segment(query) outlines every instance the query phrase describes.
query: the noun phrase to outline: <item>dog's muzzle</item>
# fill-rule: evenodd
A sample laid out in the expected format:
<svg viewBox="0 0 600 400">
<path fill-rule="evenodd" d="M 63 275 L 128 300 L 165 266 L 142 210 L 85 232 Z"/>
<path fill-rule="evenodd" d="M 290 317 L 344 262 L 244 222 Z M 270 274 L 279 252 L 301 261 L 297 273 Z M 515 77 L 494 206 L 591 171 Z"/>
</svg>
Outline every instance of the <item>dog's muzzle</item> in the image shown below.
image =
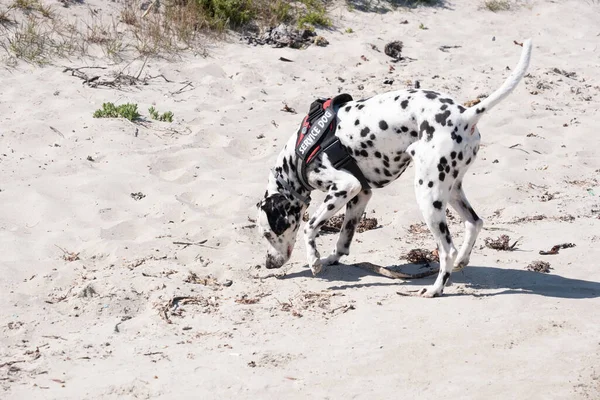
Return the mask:
<svg viewBox="0 0 600 400">
<path fill-rule="evenodd" d="M 269 254 L 268 254 L 266 258 L 266 268 L 269 269 L 274 269 L 281 268 L 282 266 L 285 262 L 285 260 L 281 259 L 279 259 Z"/>
</svg>

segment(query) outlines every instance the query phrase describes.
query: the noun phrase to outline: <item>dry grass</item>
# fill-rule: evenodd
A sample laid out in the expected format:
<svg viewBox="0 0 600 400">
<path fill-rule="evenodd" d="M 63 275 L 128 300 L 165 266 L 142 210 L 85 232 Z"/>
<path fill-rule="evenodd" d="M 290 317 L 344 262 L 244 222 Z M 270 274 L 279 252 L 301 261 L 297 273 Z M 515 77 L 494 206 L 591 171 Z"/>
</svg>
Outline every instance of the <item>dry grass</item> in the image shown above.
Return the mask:
<svg viewBox="0 0 600 400">
<path fill-rule="evenodd" d="M 44 65 L 56 57 L 87 56 L 103 56 L 119 62 L 125 58 L 175 56 L 186 50 L 205 51 L 204 40 L 210 37 L 220 37 L 228 29 L 273 25 L 284 22 L 310 27 L 316 25 L 329 25 L 324 0 L 166 0 L 152 4 L 151 9 L 141 10 L 134 0 L 125 0 L 118 19 L 104 20 L 100 12 L 91 10 L 87 17 L 74 21 L 62 16 L 57 19 L 58 12 L 36 0 L 14 0 L 8 9 L 0 12 L 0 28 L 4 30 L 0 36 L 0 46 L 6 50 L 11 60 L 22 60 L 33 64 Z"/>
<path fill-rule="evenodd" d="M 493 12 L 503 11 L 507 11 L 510 10 L 511 6 L 510 2 L 506 0 L 486 0 L 483 4 L 486 9 Z"/>
<path fill-rule="evenodd" d="M 10 11 L 12 10 L 8 9 L 3 9 L 1 10 L 0 11 L 0 25 L 3 26 L 7 25 L 13 22 L 13 19 L 11 18 Z"/>
</svg>

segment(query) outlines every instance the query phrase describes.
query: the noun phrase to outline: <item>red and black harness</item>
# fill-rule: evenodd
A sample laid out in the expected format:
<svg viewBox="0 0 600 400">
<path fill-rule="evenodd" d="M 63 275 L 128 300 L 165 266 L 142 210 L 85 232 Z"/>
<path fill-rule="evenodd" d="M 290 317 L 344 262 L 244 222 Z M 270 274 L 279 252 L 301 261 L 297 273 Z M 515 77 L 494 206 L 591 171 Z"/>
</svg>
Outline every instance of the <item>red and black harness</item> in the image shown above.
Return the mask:
<svg viewBox="0 0 600 400">
<path fill-rule="evenodd" d="M 312 190 L 312 186 L 308 182 L 306 170 L 307 165 L 321 153 L 325 153 L 334 168 L 347 170 L 359 180 L 363 189 L 369 189 L 370 187 L 365 177 L 352 156 L 348 153 L 335 134 L 337 126 L 337 116 L 334 107 L 353 100 L 349 94 L 342 94 L 333 98 L 327 99 L 318 99 L 312 103 L 308 114 L 304 119 L 297 135 L 296 149 L 298 176 L 302 185 L 308 190 Z"/>
</svg>

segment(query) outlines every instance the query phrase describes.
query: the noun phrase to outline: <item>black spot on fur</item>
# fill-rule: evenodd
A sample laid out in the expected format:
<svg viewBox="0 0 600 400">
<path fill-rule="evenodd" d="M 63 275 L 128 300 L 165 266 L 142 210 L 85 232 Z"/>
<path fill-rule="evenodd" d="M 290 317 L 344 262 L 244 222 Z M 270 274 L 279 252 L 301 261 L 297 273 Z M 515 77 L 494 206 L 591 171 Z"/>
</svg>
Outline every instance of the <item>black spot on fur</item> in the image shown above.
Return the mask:
<svg viewBox="0 0 600 400">
<path fill-rule="evenodd" d="M 328 210 L 330 211 L 334 209 L 335 207 L 335 205 L 333 204 L 328 204 L 327 207 Z"/>
<path fill-rule="evenodd" d="M 402 157 L 401 156 L 397 156 L 394 158 L 394 162 L 399 162 Z"/>
<path fill-rule="evenodd" d="M 470 158 L 466 161 L 466 165 L 469 165 L 471 162 L 471 158 Z"/>
<path fill-rule="evenodd" d="M 457 143 L 461 143 L 462 141 L 462 136 L 460 135 L 458 135 L 454 132 L 451 133 L 451 137 L 454 141 L 455 139 Z"/>
<path fill-rule="evenodd" d="M 474 221 L 478 221 L 479 219 L 478 215 L 476 213 L 470 206 L 466 206 L 465 202 L 464 204 L 463 202 L 463 207 L 467 208 L 468 211 L 471 215 Z"/>
<path fill-rule="evenodd" d="M 458 105 L 459 110 L 461 114 L 467 109 L 461 105 Z"/>
<path fill-rule="evenodd" d="M 386 130 L 388 129 L 388 125 L 386 121 L 382 120 L 380 121 L 379 122 L 379 128 L 382 130 Z"/>
<path fill-rule="evenodd" d="M 360 122 L 357 118 L 355 121 L 355 126 L 359 125 L 360 123 Z"/>
<path fill-rule="evenodd" d="M 448 98 L 441 98 L 439 101 L 442 103 L 446 103 L 452 105 L 454 104 L 453 100 Z"/>
<path fill-rule="evenodd" d="M 340 191 L 333 194 L 337 197 L 347 196 L 345 195 L 347 195 L 347 191 Z"/>
<path fill-rule="evenodd" d="M 403 100 L 401 103 L 401 105 L 402 109 L 406 109 L 409 103 L 409 101 L 407 100 Z"/>
<path fill-rule="evenodd" d="M 439 175 L 439 179 L 440 181 L 444 181 L 445 177 L 445 173 L 444 172 L 440 172 Z"/>
<path fill-rule="evenodd" d="M 439 93 L 432 91 L 426 90 L 422 91 L 426 94 L 426 98 L 430 99 L 434 99 L 438 97 L 439 95 Z"/>
<path fill-rule="evenodd" d="M 454 151 L 452 151 L 450 155 L 451 157 L 451 159 L 455 159 L 457 155 L 458 154 Z"/>
<path fill-rule="evenodd" d="M 449 173 L 450 171 L 450 166 L 448 165 L 446 165 L 445 170 L 446 173 Z"/>
<path fill-rule="evenodd" d="M 483 108 L 477 108 L 476 110 L 476 114 L 479 114 L 484 112 L 485 111 L 485 107 L 481 107 Z"/>
<path fill-rule="evenodd" d="M 442 206 L 442 202 L 440 201 L 434 201 L 433 203 L 433 207 L 439 210 L 441 210 Z"/>
<path fill-rule="evenodd" d="M 458 158 L 459 160 L 463 160 L 463 154 L 461 150 L 458 154 Z"/>
<path fill-rule="evenodd" d="M 345 109 L 346 112 L 349 112 L 351 110 L 352 106 L 347 106 Z"/>
<path fill-rule="evenodd" d="M 430 141 L 432 138 L 435 131 L 435 128 L 428 123 L 428 121 L 423 121 L 420 126 L 420 130 L 421 138 L 424 132 L 427 134 L 426 141 Z"/>
<path fill-rule="evenodd" d="M 378 174 L 380 174 L 381 173 L 379 168 L 375 167 L 377 168 L 374 168 L 374 172 Z"/>
<path fill-rule="evenodd" d="M 454 170 L 453 173 L 453 177 L 456 178 L 457 178 L 459 172 L 457 171 L 459 170 Z"/>
<path fill-rule="evenodd" d="M 390 167 L 390 163 L 389 162 L 384 160 L 383 163 L 386 168 L 389 168 Z"/>
<path fill-rule="evenodd" d="M 439 229 L 442 234 L 446 234 L 448 231 L 448 230 L 447 226 L 445 222 L 440 222 L 439 225 Z"/>
<path fill-rule="evenodd" d="M 456 159 L 455 161 L 454 159 L 451 164 L 453 166 L 451 167 L 456 167 L 457 163 Z"/>
<path fill-rule="evenodd" d="M 328 194 L 327 194 L 325 198 L 324 197 L 324 202 L 327 202 L 332 199 L 332 196 Z"/>
<path fill-rule="evenodd" d="M 373 147 L 373 141 L 371 140 L 369 140 L 366 142 L 368 147 Z"/>
<path fill-rule="evenodd" d="M 370 128 L 368 127 L 364 127 L 361 131 L 361 135 L 362 137 L 366 137 L 370 132 Z"/>
<path fill-rule="evenodd" d="M 423 184 L 423 180 L 421 179 L 419 179 L 418 183 L 419 181 L 419 185 L 422 185 Z"/>
<path fill-rule="evenodd" d="M 449 110 L 447 110 L 442 113 L 438 114 L 436 114 L 435 118 L 436 122 L 441 124 L 442 126 L 446 126 L 447 124 L 447 120 L 451 113 Z"/>
<path fill-rule="evenodd" d="M 401 96 L 396 96 L 394 99 L 394 101 L 397 101 L 400 97 Z"/>
<path fill-rule="evenodd" d="M 266 214 L 271 229 L 278 237 L 290 227 L 287 217 L 291 204 L 287 198 L 280 194 L 275 194 L 266 198 L 261 208 Z"/>
<path fill-rule="evenodd" d="M 366 150 L 362 150 L 360 153 L 361 156 L 368 157 L 368 152 Z"/>
<path fill-rule="evenodd" d="M 365 142 L 361 142 L 361 146 L 364 150 L 365 149 L 367 148 L 367 144 Z"/>
<path fill-rule="evenodd" d="M 410 152 L 413 157 L 415 154 L 415 150 L 411 150 L 411 152 Z"/>
<path fill-rule="evenodd" d="M 449 106 L 445 104 L 441 106 L 440 110 L 442 111 L 447 109 L 448 107 Z"/>
<path fill-rule="evenodd" d="M 388 177 L 391 177 L 392 175 L 388 169 L 386 167 L 384 170 L 384 175 Z"/>
<path fill-rule="evenodd" d="M 428 186 L 430 188 L 432 188 L 434 183 L 432 182 L 434 181 L 429 181 Z"/>
<path fill-rule="evenodd" d="M 418 136 L 418 133 L 417 132 L 413 130 L 413 131 L 410 132 L 411 136 L 416 137 Z"/>
<path fill-rule="evenodd" d="M 371 140 L 375 140 L 376 139 L 376 135 L 375 134 L 371 134 L 370 137 Z"/>
<path fill-rule="evenodd" d="M 440 164 L 447 164 L 448 162 L 446 158 L 445 157 L 441 157 L 440 160 Z"/>
<path fill-rule="evenodd" d="M 380 158 L 382 157 L 382 154 L 378 151 L 377 151 L 374 153 L 375 157 Z"/>
<path fill-rule="evenodd" d="M 446 272 L 443 277 L 443 285 L 445 285 L 448 280 L 449 279 L 451 274 L 449 273 L 451 272 Z"/>
<path fill-rule="evenodd" d="M 358 110 L 362 110 L 364 108 L 364 104 L 361 104 L 357 106 L 357 108 Z"/>
</svg>

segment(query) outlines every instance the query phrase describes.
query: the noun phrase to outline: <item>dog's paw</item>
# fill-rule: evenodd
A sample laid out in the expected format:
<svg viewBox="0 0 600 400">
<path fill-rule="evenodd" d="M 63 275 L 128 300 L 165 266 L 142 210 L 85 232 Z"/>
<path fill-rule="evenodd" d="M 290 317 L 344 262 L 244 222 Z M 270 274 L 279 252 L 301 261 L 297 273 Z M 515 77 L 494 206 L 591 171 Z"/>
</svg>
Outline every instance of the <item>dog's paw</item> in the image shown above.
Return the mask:
<svg viewBox="0 0 600 400">
<path fill-rule="evenodd" d="M 453 272 L 457 272 L 463 270 L 469 263 L 469 259 L 465 259 L 463 260 L 458 260 L 455 264 L 453 268 Z"/>
<path fill-rule="evenodd" d="M 337 264 L 339 263 L 340 255 L 339 255 L 335 253 L 333 254 L 332 254 L 327 257 L 320 259 L 322 266 L 327 266 Z"/>
<path fill-rule="evenodd" d="M 426 287 L 420 290 L 418 294 L 422 297 L 428 298 L 432 298 L 441 296 L 442 292 L 437 290 L 432 286 L 428 287 Z"/>
<path fill-rule="evenodd" d="M 322 271 L 323 267 L 323 263 L 322 265 L 321 260 L 318 259 L 314 262 L 313 262 L 311 266 L 310 266 L 313 276 L 316 276 Z"/>
</svg>

